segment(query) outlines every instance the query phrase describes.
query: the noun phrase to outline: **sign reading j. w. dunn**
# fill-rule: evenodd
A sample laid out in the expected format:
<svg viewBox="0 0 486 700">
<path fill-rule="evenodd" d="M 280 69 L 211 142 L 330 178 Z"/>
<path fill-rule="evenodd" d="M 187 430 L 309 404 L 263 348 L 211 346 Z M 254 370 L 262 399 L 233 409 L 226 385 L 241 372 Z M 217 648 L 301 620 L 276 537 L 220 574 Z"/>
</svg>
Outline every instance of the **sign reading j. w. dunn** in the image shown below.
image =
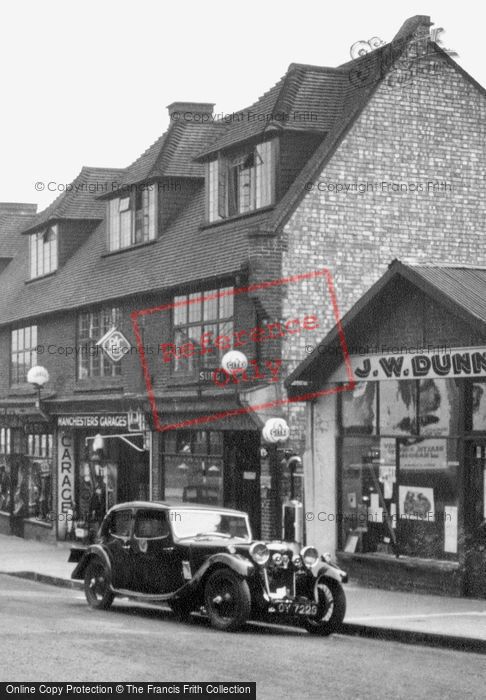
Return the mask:
<svg viewBox="0 0 486 700">
<path fill-rule="evenodd" d="M 402 348 L 402 352 L 389 354 L 351 355 L 350 360 L 355 378 L 359 381 L 376 381 L 398 379 L 440 378 L 463 378 L 486 377 L 486 347 L 468 347 L 466 348 L 451 348 L 443 350 L 435 348 L 429 353 L 420 349 L 420 352 L 413 352 L 413 348 Z M 332 381 L 345 381 L 349 379 L 346 374 L 343 364 L 328 380 Z"/>
</svg>

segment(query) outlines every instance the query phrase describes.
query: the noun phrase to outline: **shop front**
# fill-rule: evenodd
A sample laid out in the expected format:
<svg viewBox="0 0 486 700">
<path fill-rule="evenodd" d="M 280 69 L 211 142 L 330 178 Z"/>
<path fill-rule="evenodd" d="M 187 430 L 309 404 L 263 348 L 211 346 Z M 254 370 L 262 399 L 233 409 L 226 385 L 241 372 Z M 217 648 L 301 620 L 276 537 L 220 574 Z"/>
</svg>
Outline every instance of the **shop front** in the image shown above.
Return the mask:
<svg viewBox="0 0 486 700">
<path fill-rule="evenodd" d="M 58 480 L 56 517 L 58 539 L 67 539 L 87 540 L 98 527 L 109 508 L 119 502 L 150 499 L 151 434 L 147 426 L 144 415 L 138 411 L 115 413 L 83 413 L 58 415 L 56 419 L 57 431 L 57 476 Z"/>
<path fill-rule="evenodd" d="M 294 381 L 307 382 L 307 389 L 318 394 L 308 404 L 309 437 L 304 461 L 308 539 L 335 553 L 352 577 L 378 587 L 421 590 L 446 594 L 486 597 L 486 323 L 482 320 L 457 311 L 457 294 L 451 298 L 435 280 L 433 287 L 413 268 L 397 265 L 343 318 L 342 325 L 350 353 L 346 363 L 336 328 L 324 339 L 314 357 L 300 366 L 287 381 L 290 393 Z M 463 290 L 469 280 L 459 279 Z"/>
<path fill-rule="evenodd" d="M 47 516 L 52 510 L 53 497 L 54 435 L 55 428 L 52 421 L 45 420 L 29 409 L 3 408 L 0 417 L 0 533 L 48 540 L 55 539 L 55 532 Z"/>
</svg>

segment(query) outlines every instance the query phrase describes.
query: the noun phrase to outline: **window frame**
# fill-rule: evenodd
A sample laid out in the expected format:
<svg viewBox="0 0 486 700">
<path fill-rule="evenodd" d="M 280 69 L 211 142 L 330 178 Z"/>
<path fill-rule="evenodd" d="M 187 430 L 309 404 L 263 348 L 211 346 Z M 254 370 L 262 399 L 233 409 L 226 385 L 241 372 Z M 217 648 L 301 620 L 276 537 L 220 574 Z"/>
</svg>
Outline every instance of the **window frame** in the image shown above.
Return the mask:
<svg viewBox="0 0 486 700">
<path fill-rule="evenodd" d="M 122 314 L 121 306 L 100 306 L 91 309 L 78 311 L 76 319 L 76 334 L 78 354 L 76 360 L 76 381 L 89 381 L 95 379 L 114 379 L 122 375 L 122 361 L 114 362 L 107 357 L 101 347 L 97 346 L 97 342 L 113 327 L 119 328 L 121 324 Z M 98 328 L 98 337 L 82 336 L 82 319 L 88 317 L 87 329 L 90 335 L 93 328 Z M 108 326 L 103 324 L 103 317 L 106 313 L 110 315 L 110 322 Z M 111 371 L 106 373 L 107 362 L 111 364 Z M 87 365 L 87 373 L 82 377 L 82 372 Z M 91 352 L 88 348 L 96 348 L 96 352 Z M 96 373 L 96 364 L 98 364 L 99 373 Z M 92 320 L 97 316 L 97 324 Z M 98 363 L 94 362 L 97 357 Z"/>
<path fill-rule="evenodd" d="M 247 215 L 275 204 L 276 182 L 277 138 L 272 138 L 255 144 L 230 155 L 226 155 L 220 152 L 217 157 L 207 162 L 206 177 L 206 215 L 208 223 L 214 223 L 233 217 Z M 247 173 L 249 193 L 249 202 L 247 206 L 243 206 L 242 201 L 242 173 Z M 265 161 L 262 157 L 265 152 L 269 157 L 268 171 L 265 168 Z M 247 168 L 241 167 L 252 157 L 254 163 Z"/>
<path fill-rule="evenodd" d="M 158 236 L 158 200 L 156 183 L 152 183 L 144 186 L 135 188 L 127 194 L 108 200 L 106 212 L 107 226 L 106 238 L 107 252 L 113 253 L 125 250 L 157 240 Z M 122 214 L 130 213 L 128 227 L 124 228 Z M 141 220 L 141 229 L 137 228 Z M 140 237 L 138 233 L 140 229 L 142 233 Z"/>
<path fill-rule="evenodd" d="M 57 271 L 59 260 L 59 232 L 57 224 L 54 224 L 29 235 L 29 279 L 34 280 L 52 274 Z M 54 236 L 49 241 L 48 236 Z"/>
<path fill-rule="evenodd" d="M 227 352 L 233 348 L 234 320 L 235 316 L 234 301 L 234 294 L 221 295 L 221 293 L 233 290 L 235 286 L 228 286 L 199 292 L 183 294 L 174 296 L 171 320 L 171 332 L 172 342 L 178 351 L 184 344 L 192 341 L 189 330 L 200 327 L 199 338 L 212 327 L 217 328 L 213 333 L 213 340 L 219 336 L 228 334 L 221 329 L 226 325 L 231 324 L 230 339 L 230 348 L 219 348 L 213 344 L 214 350 L 201 356 L 197 351 L 190 357 L 174 357 L 170 364 L 172 377 L 195 377 L 200 368 L 209 369 L 217 369 L 219 360 Z M 208 301 L 217 303 L 217 310 L 215 318 L 205 319 L 204 315 L 206 296 Z M 231 316 L 221 316 L 221 303 L 227 300 L 231 300 Z M 195 320 L 190 320 L 192 308 L 196 306 L 195 302 L 199 300 L 200 314 L 199 318 Z M 186 330 L 185 336 L 189 339 L 178 345 L 176 335 Z M 182 311 L 185 315 L 185 323 L 176 323 L 177 315 Z M 186 367 L 180 368 L 181 361 Z M 193 303 L 188 302 L 192 299 Z"/>
<path fill-rule="evenodd" d="M 27 380 L 28 370 L 37 364 L 38 328 L 37 324 L 32 324 L 34 325 L 15 327 L 11 329 L 10 338 L 10 385 L 26 384 Z M 22 356 L 26 357 L 28 354 L 30 358 L 29 363 L 23 362 L 14 363 L 14 356 L 18 357 Z M 26 331 L 29 330 L 29 334 L 28 348 L 26 345 Z M 20 345 L 20 337 L 22 337 L 22 348 Z M 19 371 L 22 366 L 23 370 Z M 22 336 L 18 335 L 22 332 Z M 14 343 L 15 337 L 17 339 Z"/>
</svg>

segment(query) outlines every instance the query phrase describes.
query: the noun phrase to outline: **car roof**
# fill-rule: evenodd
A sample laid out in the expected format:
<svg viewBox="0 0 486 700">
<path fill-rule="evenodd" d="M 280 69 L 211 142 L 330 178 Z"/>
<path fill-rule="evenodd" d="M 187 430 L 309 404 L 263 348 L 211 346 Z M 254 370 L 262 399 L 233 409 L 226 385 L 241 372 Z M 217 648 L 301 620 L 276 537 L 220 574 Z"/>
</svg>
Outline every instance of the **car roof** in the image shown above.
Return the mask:
<svg viewBox="0 0 486 700">
<path fill-rule="evenodd" d="M 117 504 L 110 509 L 110 512 L 127 509 L 146 509 L 166 510 L 170 509 L 179 511 L 184 510 L 189 511 L 200 510 L 215 511 L 229 514 L 247 516 L 246 512 L 234 509 L 204 504 L 192 503 L 174 503 L 162 501 L 132 501 L 128 502 Z"/>
</svg>

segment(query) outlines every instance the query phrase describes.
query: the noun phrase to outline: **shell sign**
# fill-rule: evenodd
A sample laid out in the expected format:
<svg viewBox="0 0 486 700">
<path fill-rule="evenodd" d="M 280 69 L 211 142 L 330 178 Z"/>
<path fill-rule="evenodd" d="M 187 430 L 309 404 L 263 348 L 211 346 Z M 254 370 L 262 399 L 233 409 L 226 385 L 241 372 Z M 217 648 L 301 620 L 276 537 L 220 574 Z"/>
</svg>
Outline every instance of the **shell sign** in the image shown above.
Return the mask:
<svg viewBox="0 0 486 700">
<path fill-rule="evenodd" d="M 228 352 L 223 356 L 222 361 L 222 368 L 230 374 L 235 374 L 240 372 L 244 372 L 248 366 L 248 360 L 245 354 L 239 351 L 234 350 Z"/>
<path fill-rule="evenodd" d="M 271 418 L 266 422 L 262 432 L 263 437 L 266 442 L 275 444 L 280 442 L 282 443 L 287 441 L 290 435 L 290 429 L 286 421 L 281 418 Z"/>
</svg>

